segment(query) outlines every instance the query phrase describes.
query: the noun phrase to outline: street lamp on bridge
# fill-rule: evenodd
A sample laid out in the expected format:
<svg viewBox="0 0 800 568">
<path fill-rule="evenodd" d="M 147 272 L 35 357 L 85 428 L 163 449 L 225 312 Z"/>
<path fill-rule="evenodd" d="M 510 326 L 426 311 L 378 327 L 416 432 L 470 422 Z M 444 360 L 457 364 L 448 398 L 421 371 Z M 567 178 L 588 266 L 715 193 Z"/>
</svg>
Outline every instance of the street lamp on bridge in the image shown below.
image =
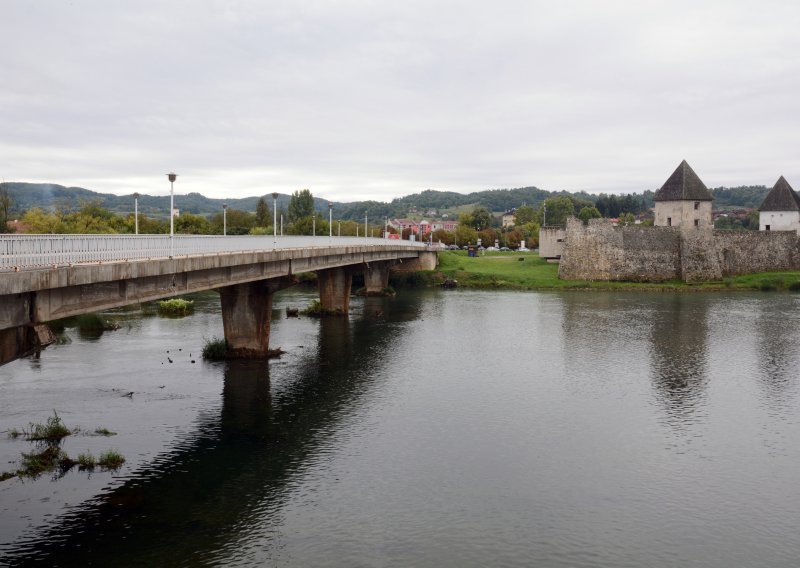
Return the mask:
<svg viewBox="0 0 800 568">
<path fill-rule="evenodd" d="M 273 201 L 273 211 L 274 215 L 273 224 L 273 244 L 275 248 L 277 241 L 277 199 L 278 195 L 277 191 L 272 193 Z"/>
<path fill-rule="evenodd" d="M 333 203 L 329 201 L 328 205 L 329 209 L 329 239 L 332 239 L 332 213 Z"/>
<path fill-rule="evenodd" d="M 174 173 L 166 174 L 170 183 L 170 209 L 169 213 L 170 221 L 170 258 L 174 257 L 174 190 L 173 186 L 177 176 L 178 175 Z"/>
<path fill-rule="evenodd" d="M 138 200 L 140 193 L 136 192 L 132 195 L 134 196 L 135 204 L 135 234 L 137 235 L 139 234 L 138 225 Z"/>
<path fill-rule="evenodd" d="M 227 232 L 226 229 L 227 225 L 226 222 L 226 218 L 227 204 L 222 204 L 223 210 L 223 236 L 226 236 Z"/>
</svg>

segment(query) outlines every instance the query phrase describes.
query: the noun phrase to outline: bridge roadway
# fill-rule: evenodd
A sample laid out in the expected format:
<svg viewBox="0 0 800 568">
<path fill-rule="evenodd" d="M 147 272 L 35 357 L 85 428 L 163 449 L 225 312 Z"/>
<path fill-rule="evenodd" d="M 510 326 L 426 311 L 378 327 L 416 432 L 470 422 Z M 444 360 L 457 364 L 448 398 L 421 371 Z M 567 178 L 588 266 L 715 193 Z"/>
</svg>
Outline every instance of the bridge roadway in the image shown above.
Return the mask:
<svg viewBox="0 0 800 568">
<path fill-rule="evenodd" d="M 60 318 L 215 288 L 221 295 L 224 334 L 232 357 L 263 357 L 269 354 L 269 326 L 273 293 L 296 283 L 295 275 L 312 271 L 317 273 L 322 308 L 344 314 L 348 312 L 353 272 L 363 272 L 367 293 L 376 292 L 388 286 L 389 269 L 410 271 L 436 268 L 436 254 L 423 243 L 376 238 L 276 236 L 239 236 L 97 235 L 0 235 L 0 365 L 51 342 L 52 336 L 45 323 Z"/>
</svg>

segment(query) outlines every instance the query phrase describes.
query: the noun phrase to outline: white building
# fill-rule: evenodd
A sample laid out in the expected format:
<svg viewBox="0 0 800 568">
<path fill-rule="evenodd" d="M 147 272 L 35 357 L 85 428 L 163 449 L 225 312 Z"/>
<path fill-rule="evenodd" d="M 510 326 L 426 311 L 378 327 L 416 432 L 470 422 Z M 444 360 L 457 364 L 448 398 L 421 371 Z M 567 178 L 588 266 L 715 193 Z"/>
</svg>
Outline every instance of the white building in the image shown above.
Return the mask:
<svg viewBox="0 0 800 568">
<path fill-rule="evenodd" d="M 800 197 L 787 182 L 782 175 L 759 207 L 759 231 L 796 231 L 800 234 Z"/>
<path fill-rule="evenodd" d="M 707 188 L 685 160 L 684 160 L 654 196 L 655 206 L 654 226 L 667 226 L 680 227 L 680 226 L 713 228 L 712 211 L 712 203 L 713 197 Z"/>
</svg>

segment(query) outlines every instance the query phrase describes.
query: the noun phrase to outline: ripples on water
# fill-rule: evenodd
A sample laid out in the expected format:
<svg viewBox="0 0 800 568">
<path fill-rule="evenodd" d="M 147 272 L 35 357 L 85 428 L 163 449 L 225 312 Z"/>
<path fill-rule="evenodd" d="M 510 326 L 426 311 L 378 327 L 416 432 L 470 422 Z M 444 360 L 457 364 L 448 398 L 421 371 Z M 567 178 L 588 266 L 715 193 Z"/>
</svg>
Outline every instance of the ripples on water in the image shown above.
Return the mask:
<svg viewBox="0 0 800 568">
<path fill-rule="evenodd" d="M 394 299 L 355 299 L 350 319 L 284 319 L 285 306 L 303 307 L 314 295 L 301 289 L 277 295 L 271 342 L 288 352 L 279 361 L 208 364 L 198 358 L 204 339 L 222 333 L 216 295 L 199 295 L 195 315 L 174 321 L 132 311 L 112 313 L 122 329 L 93 338 L 68 329 L 74 343 L 48 349 L 40 357 L 0 367 L 0 430 L 45 420 L 54 407 L 69 426 L 106 427 L 120 433 L 112 438 L 72 436 L 64 443 L 69 454 L 117 447 L 129 460 L 117 474 L 71 472 L 62 478 L 0 483 L 0 551 L 12 565 L 37 560 L 50 565 L 161 565 L 426 566 L 536 565 L 547 566 L 794 566 L 799 552 L 800 497 L 795 487 L 798 464 L 798 301 L 791 295 L 449 292 L 403 292 Z M 0 459 L 15 461 L 28 443 L 0 439 Z"/>
</svg>

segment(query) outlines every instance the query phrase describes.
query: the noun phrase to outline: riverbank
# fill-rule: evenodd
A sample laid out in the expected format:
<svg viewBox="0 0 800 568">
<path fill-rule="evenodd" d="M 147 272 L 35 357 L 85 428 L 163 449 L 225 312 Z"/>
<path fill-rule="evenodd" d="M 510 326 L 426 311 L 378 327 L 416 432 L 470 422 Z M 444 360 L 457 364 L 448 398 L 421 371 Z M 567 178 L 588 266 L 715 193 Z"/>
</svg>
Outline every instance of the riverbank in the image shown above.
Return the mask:
<svg viewBox="0 0 800 568">
<path fill-rule="evenodd" d="M 446 279 L 456 280 L 459 288 L 529 290 L 560 289 L 634 290 L 665 291 L 774 290 L 800 291 L 800 271 L 760 273 L 727 278 L 723 280 L 688 284 L 682 281 L 671 281 L 659 283 L 650 283 L 562 280 L 558 279 L 558 264 L 545 262 L 537 253 L 499 252 L 485 252 L 483 256 L 469 257 L 465 251 L 442 251 L 439 255 L 439 265 L 436 270 L 417 274 L 417 284 L 435 286 L 443 284 Z"/>
</svg>

